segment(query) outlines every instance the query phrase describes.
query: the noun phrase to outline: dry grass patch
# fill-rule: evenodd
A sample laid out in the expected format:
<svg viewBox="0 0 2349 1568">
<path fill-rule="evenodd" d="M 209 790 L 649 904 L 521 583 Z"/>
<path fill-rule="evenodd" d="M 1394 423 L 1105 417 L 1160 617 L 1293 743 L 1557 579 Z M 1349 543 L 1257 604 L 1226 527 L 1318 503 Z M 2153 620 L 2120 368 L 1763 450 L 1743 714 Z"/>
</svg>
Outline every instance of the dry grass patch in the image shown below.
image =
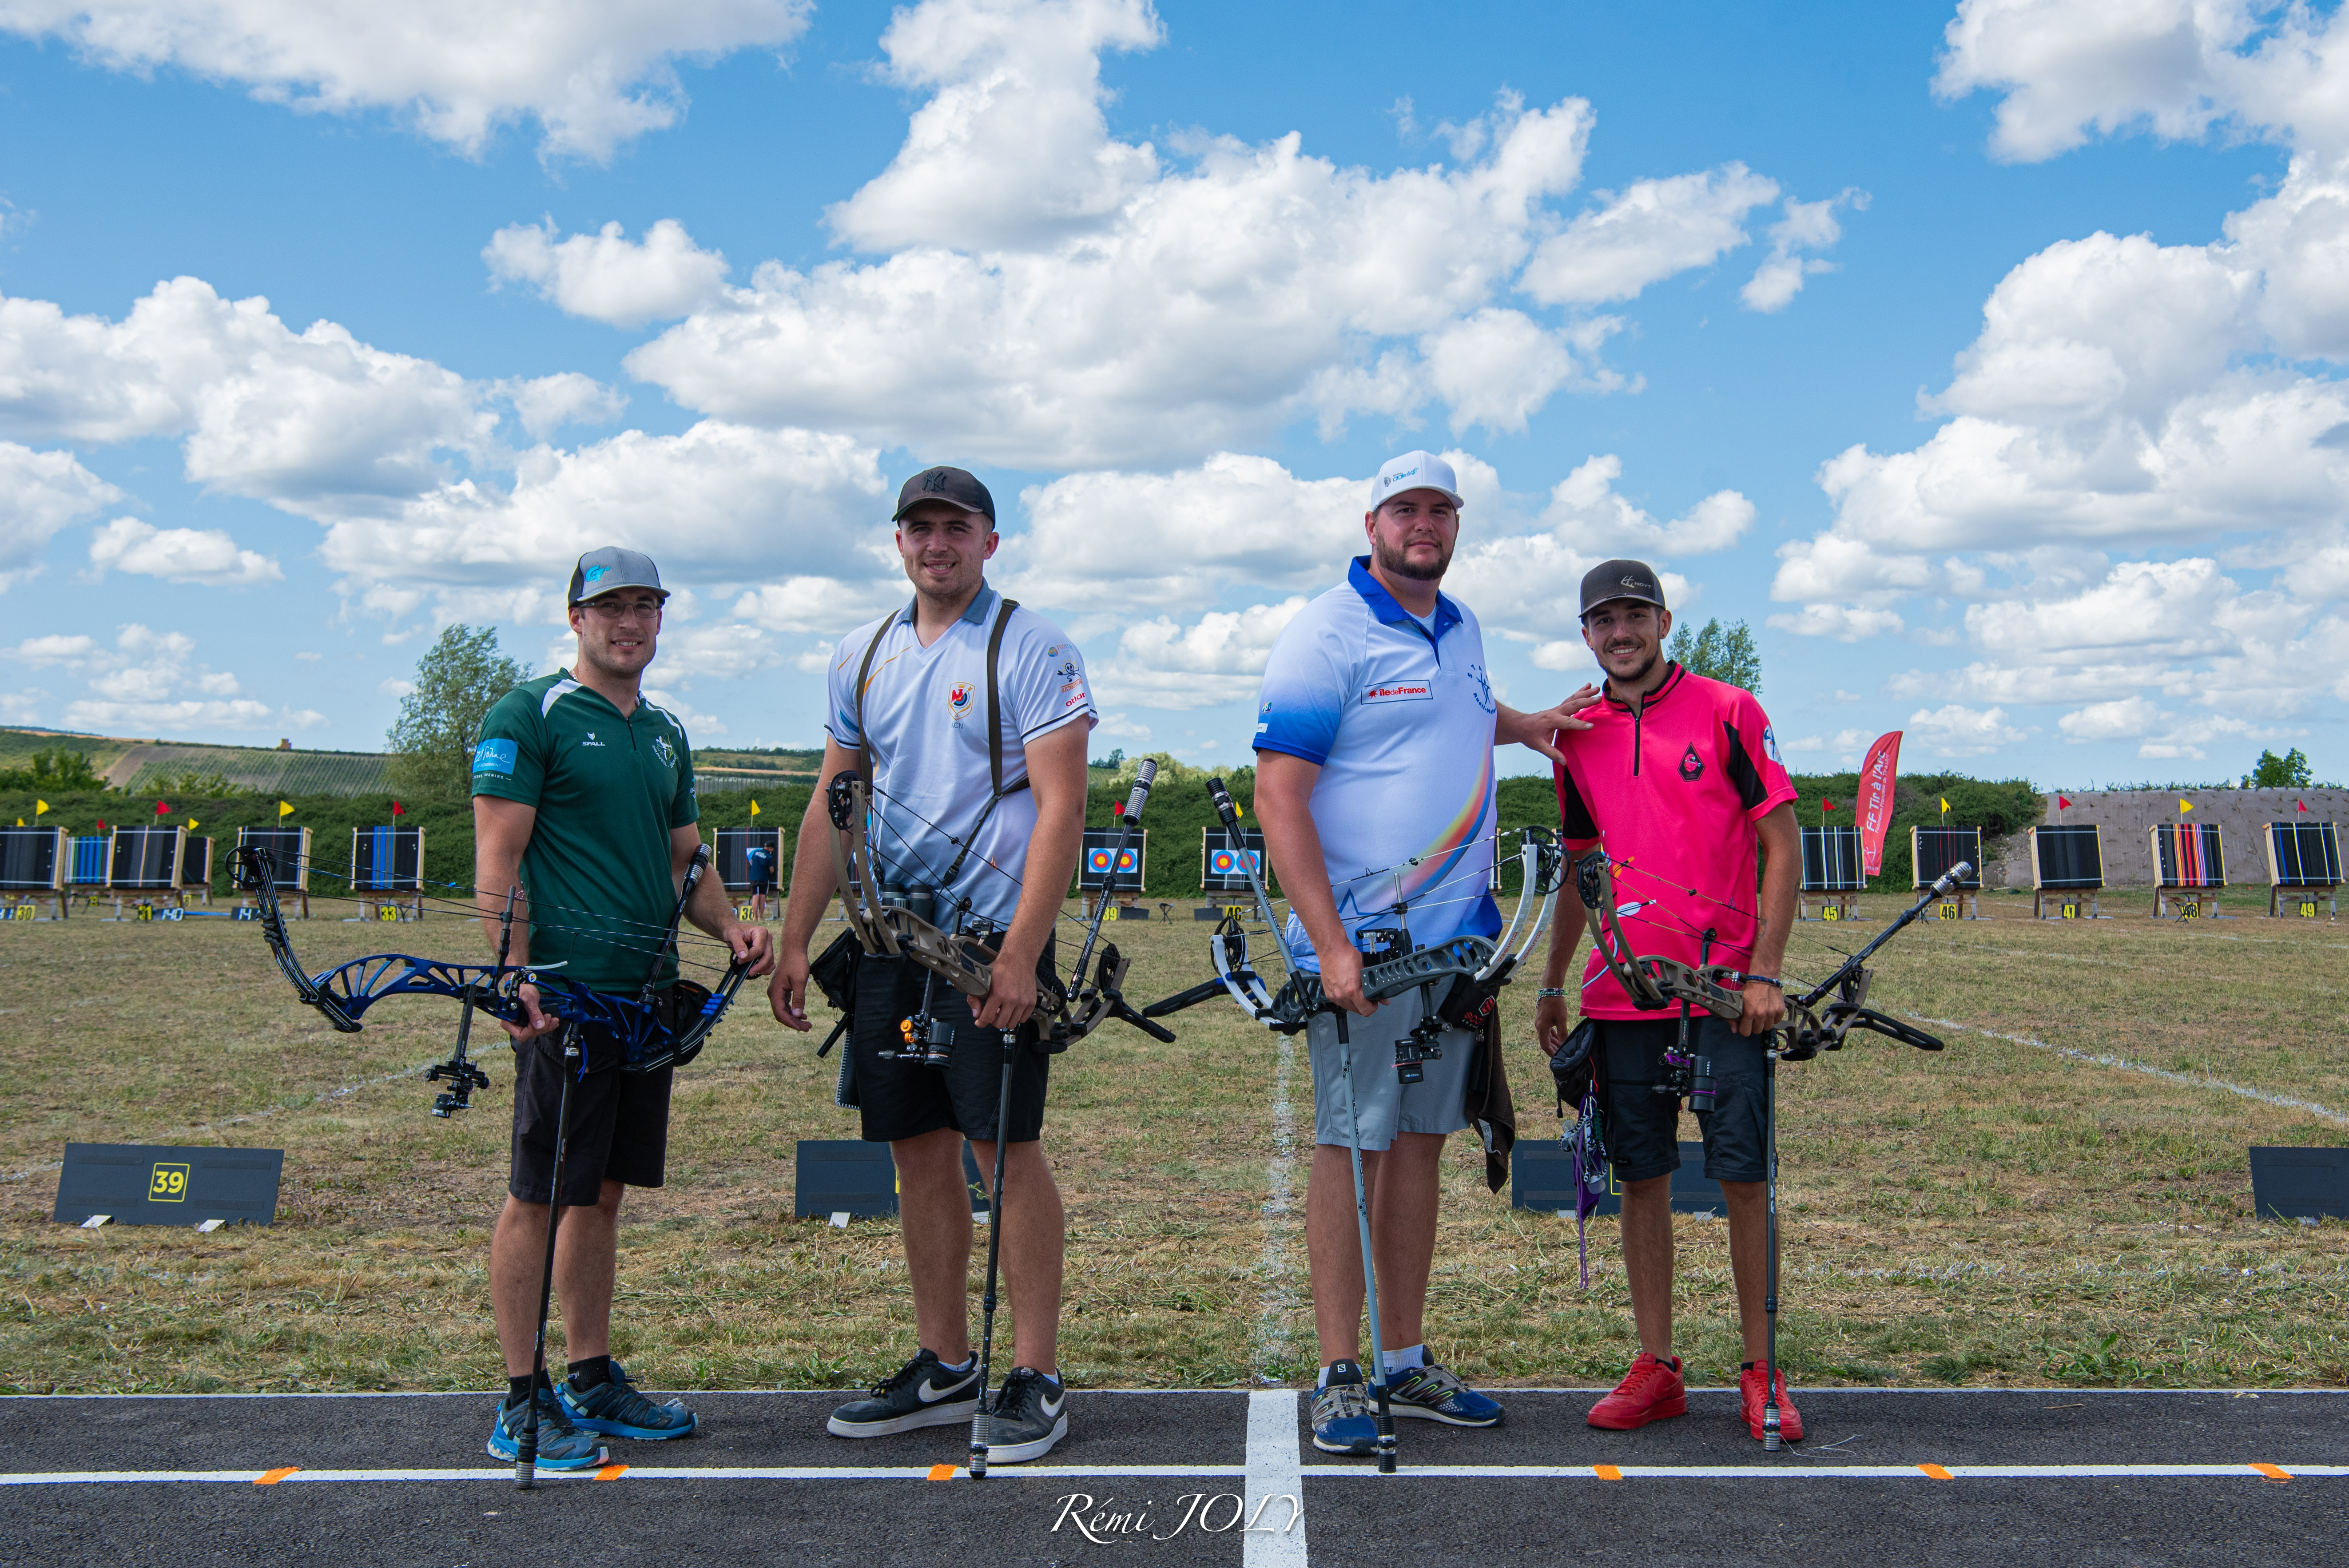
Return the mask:
<svg viewBox="0 0 2349 1568">
<path fill-rule="evenodd" d="M 2155 924 L 2127 898 L 2106 902 L 2123 919 L 2034 926 L 2025 900 L 1986 899 L 1993 922 L 1919 927 L 1882 954 L 1877 1000 L 1889 1007 L 2184 1075 L 2161 1078 L 1954 1027 L 1940 1057 L 1876 1039 L 1783 1076 L 1787 1363 L 1799 1380 L 2342 1385 L 2349 1226 L 2263 1223 L 2251 1214 L 2246 1145 L 2349 1142 L 2349 1124 L 2215 1088 L 2214 1080 L 2349 1116 L 2343 927 L 2263 920 Z M 251 926 L 100 924 L 0 926 L 0 1039 L 14 1091 L 0 1116 L 0 1344 L 9 1387 L 31 1391 L 483 1387 L 499 1375 L 482 1277 L 487 1226 L 502 1195 L 511 1074 L 501 1051 L 488 1052 L 494 1084 L 466 1118 L 434 1121 L 420 1067 L 445 1055 L 454 1006 L 429 999 L 387 1003 L 348 1037 L 295 1004 Z M 1175 1018 L 1181 1043 L 1165 1047 L 1114 1024 L 1057 1061 L 1049 1137 L 1071 1216 L 1063 1366 L 1085 1385 L 1214 1386 L 1309 1377 L 1314 1361 L 1299 1227 L 1310 1096 L 1300 1049 L 1293 1065 L 1293 1207 L 1268 1213 L 1278 1042 L 1222 1003 Z M 911 1352 L 911 1305 L 892 1222 L 833 1228 L 788 1220 L 796 1141 L 854 1136 L 854 1118 L 831 1107 L 833 1068 L 747 1000 L 678 1085 L 668 1187 L 628 1198 L 616 1333 L 620 1352 L 664 1387 L 840 1387 L 869 1379 Z M 1464 1141 L 1451 1156 L 1431 1323 L 1437 1353 L 1470 1377 L 1506 1384 L 1612 1381 L 1634 1348 L 1611 1222 L 1593 1222 L 1591 1290 L 1578 1287 L 1572 1220 L 1514 1211 L 1482 1188 L 1481 1158 Z M 67 1140 L 282 1145 L 288 1152 L 279 1222 L 269 1229 L 75 1231 L 48 1220 Z M 1717 1222 L 1682 1221 L 1683 1355 L 1709 1379 L 1735 1369 L 1724 1240 Z M 1146 1000 L 1203 976 L 1205 924 L 1111 927 L 1136 960 L 1131 994 Z M 1545 1069 L 1529 1041 L 1530 988 L 1506 1003 L 1523 1139 L 1555 1137 Z M 296 944 L 314 968 L 383 945 L 386 928 L 320 921 L 295 926 Z M 1872 928 L 1802 925 L 1788 968 L 1814 974 Z M 470 953 L 472 932 L 440 920 L 396 931 L 431 953 Z"/>
</svg>

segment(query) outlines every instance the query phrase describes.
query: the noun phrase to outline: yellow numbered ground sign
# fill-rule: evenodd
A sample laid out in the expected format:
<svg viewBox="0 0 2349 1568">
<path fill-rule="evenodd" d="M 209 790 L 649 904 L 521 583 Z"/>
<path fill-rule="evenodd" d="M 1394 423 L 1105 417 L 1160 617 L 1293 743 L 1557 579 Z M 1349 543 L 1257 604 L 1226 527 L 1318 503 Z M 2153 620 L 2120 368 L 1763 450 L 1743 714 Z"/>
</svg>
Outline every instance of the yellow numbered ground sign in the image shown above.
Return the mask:
<svg viewBox="0 0 2349 1568">
<path fill-rule="evenodd" d="M 191 1167 L 186 1164 L 159 1163 L 152 1168 L 148 1196 L 150 1202 L 185 1202 Z"/>
<path fill-rule="evenodd" d="M 1961 905 L 1954 902 L 1944 902 L 1939 906 L 1938 918 L 1946 921 L 1954 921 L 1961 918 Z"/>
<path fill-rule="evenodd" d="M 2303 900 L 2299 903 L 2298 908 L 2301 918 L 2315 919 L 2317 913 L 2317 903 L 2313 900 Z"/>
<path fill-rule="evenodd" d="M 2060 906 L 2060 916 L 2064 919 L 2075 919 L 2078 917 L 2079 904 L 2075 902 L 2064 902 Z"/>
</svg>

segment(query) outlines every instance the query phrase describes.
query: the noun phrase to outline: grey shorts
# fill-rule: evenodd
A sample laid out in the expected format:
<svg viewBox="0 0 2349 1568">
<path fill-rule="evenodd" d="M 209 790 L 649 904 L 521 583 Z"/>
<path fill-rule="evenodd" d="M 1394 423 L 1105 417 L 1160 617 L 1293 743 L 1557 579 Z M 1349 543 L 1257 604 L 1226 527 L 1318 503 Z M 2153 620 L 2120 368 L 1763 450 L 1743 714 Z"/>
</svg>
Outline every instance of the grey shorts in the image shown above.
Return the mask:
<svg viewBox="0 0 2349 1568">
<path fill-rule="evenodd" d="M 1394 1043 L 1418 1023 L 1422 1014 L 1421 993 L 1415 990 L 1383 1003 L 1371 1018 L 1348 1016 L 1355 1101 L 1362 1150 L 1380 1152 L 1391 1147 L 1398 1131 L 1445 1135 L 1467 1127 L 1464 1101 L 1466 1081 L 1480 1043 L 1475 1033 L 1447 1026 L 1441 1034 L 1442 1058 L 1423 1061 L 1423 1081 L 1408 1087 L 1398 1083 L 1394 1063 Z M 1340 1070 L 1344 1049 L 1338 1044 L 1336 1018 L 1326 1013 L 1315 1016 L 1307 1033 L 1313 1073 L 1315 1142 L 1343 1147 L 1350 1143 L 1344 1088 Z"/>
</svg>

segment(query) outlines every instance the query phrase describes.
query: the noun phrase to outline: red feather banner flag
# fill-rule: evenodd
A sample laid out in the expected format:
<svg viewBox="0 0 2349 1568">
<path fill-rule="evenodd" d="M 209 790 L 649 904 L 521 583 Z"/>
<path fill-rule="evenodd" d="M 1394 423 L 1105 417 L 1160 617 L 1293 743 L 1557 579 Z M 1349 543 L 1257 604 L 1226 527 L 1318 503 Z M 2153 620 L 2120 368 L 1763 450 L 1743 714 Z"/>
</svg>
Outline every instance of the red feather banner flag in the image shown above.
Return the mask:
<svg viewBox="0 0 2349 1568">
<path fill-rule="evenodd" d="M 1862 867 L 1866 876 L 1882 875 L 1883 847 L 1893 812 L 1899 749 L 1903 732 L 1894 730 L 1880 737 L 1872 744 L 1861 769 L 1858 794 L 1853 809 L 1862 832 Z"/>
</svg>

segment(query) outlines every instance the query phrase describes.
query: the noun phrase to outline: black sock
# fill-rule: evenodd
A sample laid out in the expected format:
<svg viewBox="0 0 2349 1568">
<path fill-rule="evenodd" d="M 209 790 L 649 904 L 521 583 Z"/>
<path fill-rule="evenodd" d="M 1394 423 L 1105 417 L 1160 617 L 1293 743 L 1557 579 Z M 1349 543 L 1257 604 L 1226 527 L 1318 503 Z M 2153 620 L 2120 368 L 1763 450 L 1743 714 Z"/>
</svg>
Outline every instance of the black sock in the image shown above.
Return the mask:
<svg viewBox="0 0 2349 1568">
<path fill-rule="evenodd" d="M 533 1378 L 530 1375 L 509 1377 L 509 1392 L 506 1401 L 507 1408 L 521 1408 L 528 1399 Z"/>
<path fill-rule="evenodd" d="M 583 1389 L 591 1388 L 610 1381 L 610 1357 L 605 1355 L 570 1362 L 569 1368 L 571 1378 L 574 1385 Z"/>
</svg>

